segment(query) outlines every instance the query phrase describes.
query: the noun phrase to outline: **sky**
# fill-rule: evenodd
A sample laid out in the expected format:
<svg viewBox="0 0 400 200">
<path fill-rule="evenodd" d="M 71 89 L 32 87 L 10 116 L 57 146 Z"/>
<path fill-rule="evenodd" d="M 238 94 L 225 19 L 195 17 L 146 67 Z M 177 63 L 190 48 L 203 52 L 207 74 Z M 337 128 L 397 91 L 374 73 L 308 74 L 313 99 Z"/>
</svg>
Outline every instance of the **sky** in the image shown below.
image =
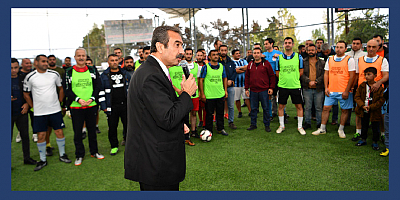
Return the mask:
<svg viewBox="0 0 400 200">
<path fill-rule="evenodd" d="M 155 14 L 159 16 L 160 26 L 163 20 L 168 25 L 172 25 L 178 23 L 182 26 L 189 27 L 189 22 L 185 23 L 182 18 L 170 18 L 170 15 L 156 8 L 83 8 L 12 8 L 11 13 L 11 56 L 17 58 L 33 58 L 39 54 L 43 54 L 48 55 L 53 54 L 58 58 L 63 59 L 68 56 L 73 58 L 74 50 L 82 45 L 82 41 L 84 37 L 92 28 L 95 22 L 99 26 L 104 23 L 104 20 L 126 20 L 137 19 L 140 14 L 146 19 L 154 19 Z M 229 23 L 230 27 L 239 27 L 242 23 L 242 8 L 234 8 L 229 11 L 225 7 L 199 10 L 195 15 L 195 22 L 198 27 L 203 23 L 208 25 L 219 18 Z M 322 23 L 324 22 L 324 11 L 326 14 L 326 8 L 293 8 L 288 10 L 295 18 L 299 26 Z M 268 27 L 267 17 L 277 16 L 278 8 L 248 8 L 249 28 L 251 28 L 252 21 L 258 21 L 262 28 Z M 304 41 L 311 38 L 311 31 L 319 28 L 323 28 L 323 25 L 304 27 L 296 29 L 300 41 Z M 388 15 L 389 9 L 380 9 L 380 13 Z M 356 16 L 361 14 L 361 11 L 353 11 L 352 15 Z M 340 13 L 334 13 L 335 20 Z M 137 56 L 132 54 L 134 58 Z M 217 18 L 215 13 L 218 13 Z"/>
</svg>

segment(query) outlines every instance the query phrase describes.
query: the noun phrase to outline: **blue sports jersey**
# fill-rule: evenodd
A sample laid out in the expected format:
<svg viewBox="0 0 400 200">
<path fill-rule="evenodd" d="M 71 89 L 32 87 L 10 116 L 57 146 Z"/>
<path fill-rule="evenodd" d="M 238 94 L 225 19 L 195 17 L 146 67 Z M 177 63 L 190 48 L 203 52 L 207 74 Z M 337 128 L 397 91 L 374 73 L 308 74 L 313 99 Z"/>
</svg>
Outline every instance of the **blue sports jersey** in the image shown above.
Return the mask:
<svg viewBox="0 0 400 200">
<path fill-rule="evenodd" d="M 238 73 L 236 78 L 235 81 L 235 87 L 244 87 L 245 85 L 245 72 L 243 73 Z M 248 65 L 247 61 L 243 59 L 239 59 L 241 60 L 232 60 L 235 62 L 236 68 L 242 67 Z"/>
<path fill-rule="evenodd" d="M 273 52 L 269 52 L 267 51 L 262 53 L 265 55 L 265 59 L 270 63 L 273 70 L 276 75 L 276 69 L 278 62 L 278 58 L 273 59 L 273 55 L 278 54 L 283 54 L 282 52 L 275 50 L 271 51 Z"/>
</svg>

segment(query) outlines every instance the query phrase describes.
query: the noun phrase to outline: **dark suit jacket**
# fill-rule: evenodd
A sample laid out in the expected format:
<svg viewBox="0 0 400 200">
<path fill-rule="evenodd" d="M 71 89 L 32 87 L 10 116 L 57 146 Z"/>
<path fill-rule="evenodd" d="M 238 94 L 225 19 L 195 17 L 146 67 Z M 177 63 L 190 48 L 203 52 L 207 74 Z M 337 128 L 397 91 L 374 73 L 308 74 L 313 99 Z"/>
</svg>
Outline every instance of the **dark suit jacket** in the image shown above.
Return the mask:
<svg viewBox="0 0 400 200">
<path fill-rule="evenodd" d="M 317 57 L 316 70 L 316 82 L 317 80 L 316 88 L 318 92 L 323 91 L 324 91 L 324 73 L 325 73 L 324 69 L 325 65 L 325 61 L 321 58 Z M 309 78 L 310 68 L 309 61 L 309 57 L 308 57 L 303 60 L 303 73 L 301 77 L 300 77 L 302 89 L 308 89 L 310 80 Z"/>
<path fill-rule="evenodd" d="M 124 163 L 125 173 L 125 178 L 131 180 L 157 186 L 166 186 L 176 184 L 184 180 L 186 168 L 185 151 L 183 124 L 183 118 L 193 107 L 191 97 L 185 92 L 178 98 L 170 82 L 158 63 L 152 56 L 149 56 L 145 62 L 136 71 L 133 75 L 129 86 L 128 97 L 127 96 L 128 121 Z"/>
</svg>

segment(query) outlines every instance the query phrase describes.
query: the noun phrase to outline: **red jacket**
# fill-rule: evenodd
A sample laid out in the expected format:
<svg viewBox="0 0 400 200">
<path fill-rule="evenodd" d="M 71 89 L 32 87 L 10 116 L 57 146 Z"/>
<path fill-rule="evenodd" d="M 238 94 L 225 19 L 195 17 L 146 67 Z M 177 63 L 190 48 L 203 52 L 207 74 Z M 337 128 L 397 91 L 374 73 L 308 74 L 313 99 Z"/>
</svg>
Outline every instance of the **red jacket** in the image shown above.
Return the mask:
<svg viewBox="0 0 400 200">
<path fill-rule="evenodd" d="M 270 89 L 274 89 L 275 85 L 275 75 L 273 70 L 270 64 L 267 60 L 263 59 L 262 60 L 261 62 L 257 67 L 253 60 L 248 64 L 247 69 L 245 73 L 245 88 L 246 90 L 250 88 L 251 91 L 256 92 L 261 92 Z"/>
</svg>

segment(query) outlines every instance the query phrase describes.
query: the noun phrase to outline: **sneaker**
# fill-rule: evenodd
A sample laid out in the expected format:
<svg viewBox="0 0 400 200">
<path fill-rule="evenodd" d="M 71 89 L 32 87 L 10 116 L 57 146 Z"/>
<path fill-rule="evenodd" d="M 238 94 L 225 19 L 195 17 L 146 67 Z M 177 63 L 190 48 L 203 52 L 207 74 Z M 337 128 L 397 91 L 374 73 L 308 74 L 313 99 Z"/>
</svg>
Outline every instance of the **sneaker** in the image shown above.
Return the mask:
<svg viewBox="0 0 400 200">
<path fill-rule="evenodd" d="M 104 156 L 102 154 L 96 153 L 90 156 L 98 159 L 104 159 Z"/>
<path fill-rule="evenodd" d="M 302 135 L 306 135 L 306 131 L 302 128 L 298 128 L 298 132 Z"/>
<path fill-rule="evenodd" d="M 226 132 L 223 128 L 220 132 L 219 130 L 218 133 L 224 135 L 224 136 L 228 136 L 228 132 L 227 134 Z"/>
<path fill-rule="evenodd" d="M 37 161 L 29 157 L 28 159 L 24 159 L 24 164 L 35 165 L 37 164 Z"/>
<path fill-rule="evenodd" d="M 265 131 L 267 132 L 271 132 L 271 130 L 269 126 L 265 126 Z"/>
<path fill-rule="evenodd" d="M 238 118 L 242 118 L 243 114 L 242 116 L 242 112 L 239 112 L 238 117 Z"/>
<path fill-rule="evenodd" d="M 46 147 L 46 156 L 52 156 L 53 155 L 52 148 L 50 147 Z"/>
<path fill-rule="evenodd" d="M 255 125 L 250 125 L 250 127 L 246 129 L 250 131 L 251 130 L 257 129 L 257 126 Z"/>
<path fill-rule="evenodd" d="M 229 117 L 229 115 L 228 114 L 224 114 L 224 118 L 228 119 Z"/>
<path fill-rule="evenodd" d="M 361 140 L 360 140 L 354 145 L 357 146 L 363 146 L 367 144 L 365 141 Z"/>
<path fill-rule="evenodd" d="M 347 137 L 346 136 L 343 130 L 338 130 L 338 133 L 339 137 L 343 139 Z"/>
<path fill-rule="evenodd" d="M 195 142 L 194 144 L 191 140 L 185 140 L 185 144 L 188 144 L 190 146 L 195 146 Z"/>
<path fill-rule="evenodd" d="M 305 130 L 311 128 L 311 124 L 306 123 L 301 127 Z"/>
<path fill-rule="evenodd" d="M 240 106 L 242 107 L 246 107 L 247 106 L 246 103 L 244 103 Z"/>
<path fill-rule="evenodd" d="M 35 166 L 34 171 L 36 171 L 40 170 L 47 165 L 47 161 L 40 161 L 39 163 L 38 161 L 36 168 Z"/>
<path fill-rule="evenodd" d="M 281 133 L 285 130 L 285 127 L 283 127 L 279 126 L 279 127 L 276 131 L 276 133 L 280 134 Z"/>
<path fill-rule="evenodd" d="M 82 139 L 85 139 L 87 135 L 86 136 L 86 131 L 83 131 L 82 134 Z"/>
<path fill-rule="evenodd" d="M 121 142 L 121 146 L 125 146 L 126 141 L 125 140 L 124 138 Z"/>
<path fill-rule="evenodd" d="M 384 148 L 386 149 L 380 153 L 380 156 L 385 157 L 387 157 L 389 153 L 389 149 L 388 148 Z"/>
<path fill-rule="evenodd" d="M 320 128 L 319 127 L 316 131 L 312 132 L 312 135 L 317 135 L 326 134 L 326 130 L 323 130 Z"/>
<path fill-rule="evenodd" d="M 355 133 L 352 139 L 352 141 L 356 141 L 360 140 L 360 133 Z"/>
<path fill-rule="evenodd" d="M 237 129 L 237 127 L 232 121 L 230 124 L 229 122 L 229 127 L 232 129 Z"/>
<path fill-rule="evenodd" d="M 118 151 L 118 148 L 116 147 L 114 148 L 112 148 L 110 154 L 111 155 L 116 155 Z"/>
<path fill-rule="evenodd" d="M 81 165 L 83 158 L 81 157 L 77 157 L 79 158 L 76 158 L 75 162 L 75 166 L 77 166 Z"/>
<path fill-rule="evenodd" d="M 37 134 L 33 134 L 32 137 L 33 142 L 36 143 L 37 143 L 38 139 L 38 138 Z"/>
<path fill-rule="evenodd" d="M 96 133 L 98 134 L 102 132 L 100 131 L 98 126 L 96 126 Z"/>
<path fill-rule="evenodd" d="M 18 132 L 18 135 L 16 137 L 16 141 L 17 143 L 21 142 L 20 132 Z"/>
<path fill-rule="evenodd" d="M 379 150 L 380 148 L 378 144 L 374 142 L 372 145 L 372 149 L 375 150 Z"/>
<path fill-rule="evenodd" d="M 62 156 L 58 159 L 62 162 L 69 163 L 73 162 L 68 158 L 67 154 L 64 153 L 63 156 Z"/>
<path fill-rule="evenodd" d="M 199 133 L 198 135 L 197 130 L 193 131 L 191 131 L 191 137 L 198 138 L 200 138 Z"/>
</svg>

